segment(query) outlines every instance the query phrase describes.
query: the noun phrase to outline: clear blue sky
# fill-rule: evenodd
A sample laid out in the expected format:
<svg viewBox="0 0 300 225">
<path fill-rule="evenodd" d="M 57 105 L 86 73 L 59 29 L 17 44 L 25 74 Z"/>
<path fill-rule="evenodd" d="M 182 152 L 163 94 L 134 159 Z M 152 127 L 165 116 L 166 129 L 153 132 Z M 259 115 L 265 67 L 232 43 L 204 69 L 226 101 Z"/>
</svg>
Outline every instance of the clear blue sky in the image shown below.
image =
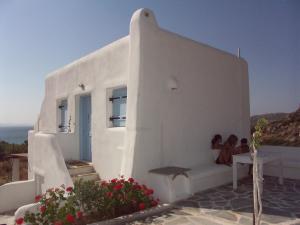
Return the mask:
<svg viewBox="0 0 300 225">
<path fill-rule="evenodd" d="M 44 94 L 44 79 L 48 73 L 69 63 L 111 42 L 128 34 L 131 15 L 136 9 L 145 7 L 153 10 L 161 27 L 235 54 L 240 46 L 242 56 L 248 61 L 250 80 L 251 114 L 258 114 L 270 112 L 289 112 L 295 110 L 300 104 L 300 0 L 251 0 L 247 1 L 233 0 L 163 0 L 116 1 L 112 0 L 48 0 L 0 0 L 0 123 L 32 124 L 36 121 Z"/>
</svg>

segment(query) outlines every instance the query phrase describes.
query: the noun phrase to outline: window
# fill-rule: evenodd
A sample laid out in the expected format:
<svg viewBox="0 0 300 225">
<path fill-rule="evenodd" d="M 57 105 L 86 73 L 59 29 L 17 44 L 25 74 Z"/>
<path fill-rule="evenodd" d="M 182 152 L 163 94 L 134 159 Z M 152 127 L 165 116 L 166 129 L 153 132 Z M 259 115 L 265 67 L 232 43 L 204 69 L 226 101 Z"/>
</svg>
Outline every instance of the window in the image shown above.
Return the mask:
<svg viewBox="0 0 300 225">
<path fill-rule="evenodd" d="M 124 127 L 126 124 L 126 113 L 127 93 L 127 88 L 125 87 L 121 87 L 123 88 L 113 89 L 112 91 L 112 95 L 109 99 L 109 100 L 111 103 L 111 117 L 109 118 L 111 127 Z"/>
<path fill-rule="evenodd" d="M 59 113 L 60 121 L 58 127 L 60 132 L 67 132 L 68 130 L 68 123 L 67 119 L 68 109 L 68 103 L 66 99 L 65 100 L 61 100 L 61 101 L 58 107 L 59 109 Z"/>
</svg>

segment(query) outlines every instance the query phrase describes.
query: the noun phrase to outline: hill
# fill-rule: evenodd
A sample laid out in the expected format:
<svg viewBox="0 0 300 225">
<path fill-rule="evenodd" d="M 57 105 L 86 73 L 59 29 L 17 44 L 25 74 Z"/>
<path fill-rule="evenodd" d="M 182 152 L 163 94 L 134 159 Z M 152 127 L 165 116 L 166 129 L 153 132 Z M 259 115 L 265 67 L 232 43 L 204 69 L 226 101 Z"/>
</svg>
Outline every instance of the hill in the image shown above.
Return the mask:
<svg viewBox="0 0 300 225">
<path fill-rule="evenodd" d="M 251 123 L 252 129 L 255 124 L 259 118 L 266 118 L 269 122 L 263 132 L 263 144 L 268 145 L 275 145 L 292 146 L 296 146 L 300 147 L 300 108 L 294 112 L 290 113 L 276 113 L 253 116 L 251 119 Z"/>
</svg>

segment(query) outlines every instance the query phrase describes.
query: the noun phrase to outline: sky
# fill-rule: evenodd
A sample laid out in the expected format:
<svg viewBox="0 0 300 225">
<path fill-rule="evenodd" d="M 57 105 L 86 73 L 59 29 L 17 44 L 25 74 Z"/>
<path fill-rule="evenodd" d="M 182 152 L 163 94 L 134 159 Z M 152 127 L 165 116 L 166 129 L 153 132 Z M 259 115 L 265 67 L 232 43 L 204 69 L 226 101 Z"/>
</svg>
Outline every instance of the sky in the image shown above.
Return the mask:
<svg viewBox="0 0 300 225">
<path fill-rule="evenodd" d="M 133 0 L 127 1 L 105 0 L 0 0 L 0 124 L 34 124 L 38 116 L 44 95 L 44 81 L 47 74 L 128 34 L 130 20 L 134 11 L 140 8 L 148 8 L 154 11 L 159 25 L 163 28 L 198 41 L 232 53 L 236 55 L 237 48 L 241 48 L 241 56 L 247 60 L 249 69 L 250 99 L 251 115 L 275 112 L 290 112 L 296 110 L 300 103 L 300 1 L 296 0 L 159 0 Z"/>
</svg>

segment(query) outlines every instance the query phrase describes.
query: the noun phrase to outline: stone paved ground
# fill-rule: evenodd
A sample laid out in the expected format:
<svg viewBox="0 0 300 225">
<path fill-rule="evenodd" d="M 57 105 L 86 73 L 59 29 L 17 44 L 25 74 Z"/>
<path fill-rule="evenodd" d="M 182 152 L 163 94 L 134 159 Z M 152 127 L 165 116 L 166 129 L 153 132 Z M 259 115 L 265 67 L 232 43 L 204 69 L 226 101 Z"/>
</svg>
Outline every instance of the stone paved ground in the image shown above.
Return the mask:
<svg viewBox="0 0 300 225">
<path fill-rule="evenodd" d="M 134 221 L 129 225 L 144 225 L 148 224 L 167 225 L 176 225 L 180 224 L 187 225 L 218 225 L 235 224 L 252 225 L 252 178 L 248 177 L 240 181 L 237 191 L 232 191 L 232 184 L 226 185 L 220 187 L 197 193 L 188 199 L 175 203 L 173 208 L 167 211 L 140 221 Z M 300 180 L 284 179 L 284 185 L 279 185 L 276 177 L 265 177 L 263 197 L 263 208 L 262 225 L 278 224 L 283 225 L 300 225 Z"/>
<path fill-rule="evenodd" d="M 13 225 L 14 223 L 14 211 L 10 211 L 10 212 L 1 213 L 0 216 L 0 225 L 4 224 L 9 225 Z"/>
</svg>

